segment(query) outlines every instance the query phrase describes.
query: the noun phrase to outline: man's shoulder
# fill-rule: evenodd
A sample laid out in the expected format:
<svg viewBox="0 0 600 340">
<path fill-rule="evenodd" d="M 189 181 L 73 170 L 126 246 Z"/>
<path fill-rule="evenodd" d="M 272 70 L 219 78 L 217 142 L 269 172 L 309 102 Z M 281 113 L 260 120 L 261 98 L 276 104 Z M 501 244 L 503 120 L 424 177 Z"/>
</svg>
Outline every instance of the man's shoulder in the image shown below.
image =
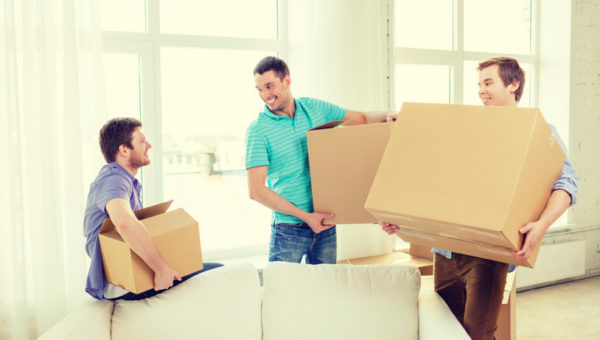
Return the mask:
<svg viewBox="0 0 600 340">
<path fill-rule="evenodd" d="M 300 97 L 295 99 L 297 100 L 296 101 L 301 104 L 303 105 L 312 106 L 317 105 L 320 103 L 324 103 L 324 101 L 316 98 L 310 97 Z"/>
<path fill-rule="evenodd" d="M 278 133 L 278 131 L 285 127 L 279 123 L 279 121 L 269 118 L 265 113 L 261 113 L 258 118 L 252 121 L 249 125 L 246 131 L 248 137 L 264 136 L 268 136 L 274 133 Z"/>
<path fill-rule="evenodd" d="M 301 97 L 296 99 L 296 103 L 305 111 L 310 115 L 317 114 L 315 113 L 322 114 L 334 110 L 337 106 L 331 103 L 324 100 L 311 97 Z"/>
<path fill-rule="evenodd" d="M 110 163 L 103 166 L 94 182 L 95 185 L 100 188 L 106 185 L 112 186 L 121 185 L 129 186 L 133 187 L 133 180 L 126 174 L 122 168 L 115 163 Z"/>
</svg>

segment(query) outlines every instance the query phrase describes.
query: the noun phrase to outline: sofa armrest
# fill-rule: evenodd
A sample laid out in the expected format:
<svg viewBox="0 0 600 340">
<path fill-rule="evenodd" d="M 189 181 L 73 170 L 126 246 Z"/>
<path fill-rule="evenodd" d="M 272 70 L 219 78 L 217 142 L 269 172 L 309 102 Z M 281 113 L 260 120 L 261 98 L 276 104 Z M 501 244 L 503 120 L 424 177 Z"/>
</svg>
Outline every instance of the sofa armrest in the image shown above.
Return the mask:
<svg viewBox="0 0 600 340">
<path fill-rule="evenodd" d="M 68 314 L 39 338 L 41 340 L 68 339 L 77 340 L 81 339 L 92 340 L 106 340 L 111 338 L 111 323 L 114 304 L 112 301 L 104 300 L 100 301 L 94 300 L 85 303 Z"/>
<path fill-rule="evenodd" d="M 454 340 L 470 339 L 467 333 L 440 296 L 429 286 L 425 286 L 421 289 L 418 301 L 419 327 L 419 339 L 424 340 L 435 340 L 439 339 Z"/>
</svg>

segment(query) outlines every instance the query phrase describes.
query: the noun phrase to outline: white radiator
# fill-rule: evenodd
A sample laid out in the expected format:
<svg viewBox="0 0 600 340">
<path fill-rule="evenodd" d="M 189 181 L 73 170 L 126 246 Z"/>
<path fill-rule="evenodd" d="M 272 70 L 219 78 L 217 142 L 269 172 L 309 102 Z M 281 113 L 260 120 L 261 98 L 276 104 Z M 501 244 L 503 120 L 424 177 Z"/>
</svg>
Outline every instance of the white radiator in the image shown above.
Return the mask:
<svg viewBox="0 0 600 340">
<path fill-rule="evenodd" d="M 522 267 L 518 267 L 516 277 L 517 288 L 521 288 L 542 285 L 542 284 L 555 282 L 574 277 L 579 277 L 585 275 L 585 253 L 586 241 L 570 241 L 562 243 L 542 245 L 537 260 L 533 269 Z"/>
</svg>

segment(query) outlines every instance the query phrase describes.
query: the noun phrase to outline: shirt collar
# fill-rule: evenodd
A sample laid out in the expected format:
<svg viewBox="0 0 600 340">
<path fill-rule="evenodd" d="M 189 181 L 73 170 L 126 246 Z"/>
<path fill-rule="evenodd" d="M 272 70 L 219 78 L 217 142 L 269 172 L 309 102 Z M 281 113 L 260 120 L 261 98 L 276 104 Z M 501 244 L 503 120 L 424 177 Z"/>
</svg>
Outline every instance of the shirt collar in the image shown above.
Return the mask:
<svg viewBox="0 0 600 340">
<path fill-rule="evenodd" d="M 262 113 L 263 114 L 269 118 L 274 120 L 279 121 L 286 119 L 290 119 L 291 121 L 291 118 L 286 116 L 280 116 L 273 113 L 269 110 L 267 105 L 265 105 L 263 110 Z M 294 97 L 295 111 L 294 117 L 295 119 L 297 112 L 298 114 L 299 104 Z"/>
<path fill-rule="evenodd" d="M 136 177 L 129 173 L 126 169 L 116 162 L 112 162 L 108 164 L 109 168 L 121 173 L 130 178 L 133 184 L 139 192 L 141 185 Z"/>
</svg>

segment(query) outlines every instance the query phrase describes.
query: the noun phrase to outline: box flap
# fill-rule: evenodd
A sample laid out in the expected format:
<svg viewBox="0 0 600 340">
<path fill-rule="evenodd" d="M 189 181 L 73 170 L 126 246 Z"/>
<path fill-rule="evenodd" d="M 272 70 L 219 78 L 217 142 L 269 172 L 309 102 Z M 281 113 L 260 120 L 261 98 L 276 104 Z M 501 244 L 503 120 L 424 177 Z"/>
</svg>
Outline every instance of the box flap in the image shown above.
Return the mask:
<svg viewBox="0 0 600 340">
<path fill-rule="evenodd" d="M 331 121 L 313 128 L 309 130 L 309 131 L 325 129 L 336 127 L 343 124 L 346 121 L 341 120 L 337 120 L 335 121 Z"/>
<path fill-rule="evenodd" d="M 166 212 L 172 203 L 173 199 L 168 201 L 134 211 L 135 216 L 140 220 L 141 220 Z M 113 224 L 110 218 L 106 218 L 103 223 L 100 229 L 99 234 L 115 229 Z"/>
<path fill-rule="evenodd" d="M 181 207 L 170 212 L 151 217 L 142 221 L 148 232 L 151 237 L 162 234 L 187 226 L 197 224 L 197 221 L 193 218 Z"/>
</svg>

